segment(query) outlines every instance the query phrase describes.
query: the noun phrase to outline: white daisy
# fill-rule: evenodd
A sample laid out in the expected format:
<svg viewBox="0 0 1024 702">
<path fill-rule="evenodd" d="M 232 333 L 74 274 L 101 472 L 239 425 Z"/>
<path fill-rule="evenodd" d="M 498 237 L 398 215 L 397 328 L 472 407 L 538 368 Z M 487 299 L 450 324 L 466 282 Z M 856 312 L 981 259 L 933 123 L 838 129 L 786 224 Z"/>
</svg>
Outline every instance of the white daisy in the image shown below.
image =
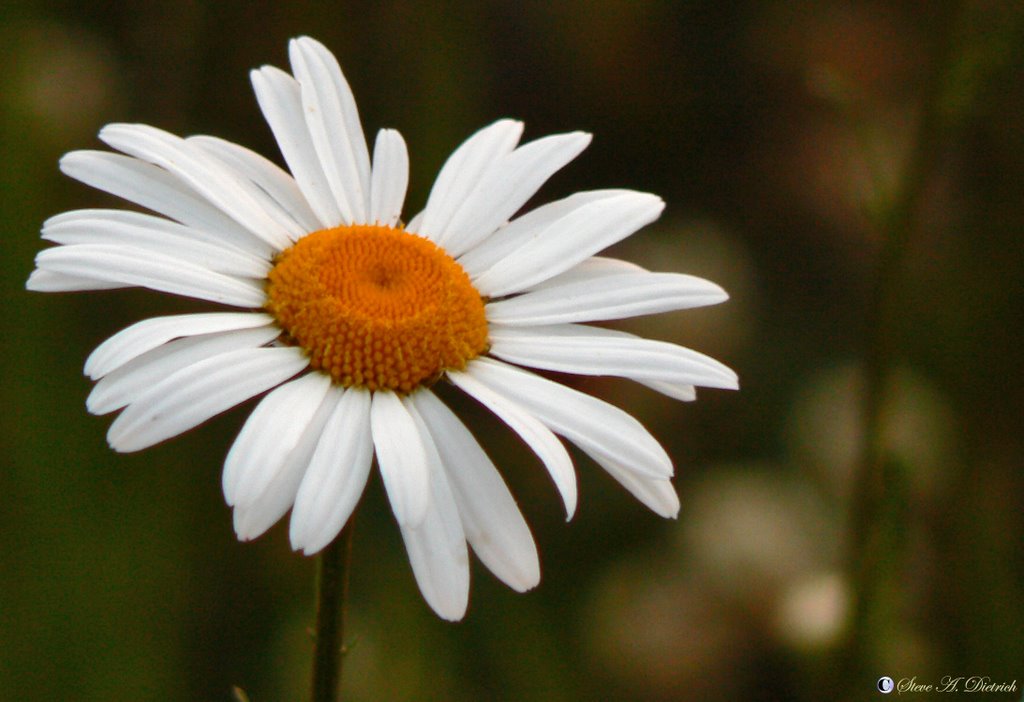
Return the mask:
<svg viewBox="0 0 1024 702">
<path fill-rule="evenodd" d="M 522 592 L 539 583 L 539 565 L 533 537 L 503 479 L 471 433 L 430 388 L 445 379 L 476 399 L 516 431 L 547 467 L 571 518 L 578 500 L 573 464 L 557 434 L 577 445 L 649 508 L 668 518 L 679 512 L 669 455 L 635 418 L 607 403 L 521 368 L 628 377 L 677 399 L 693 400 L 696 386 L 737 388 L 737 376 L 720 362 L 683 347 L 584 324 L 722 302 L 727 294 L 713 283 L 683 274 L 649 272 L 633 264 L 594 255 L 658 218 L 664 203 L 654 195 L 626 190 L 584 191 L 515 216 L 544 182 L 586 148 L 591 136 L 578 132 L 549 136 L 519 146 L 522 123 L 501 119 L 462 143 L 442 167 L 423 211 L 403 226 L 400 216 L 408 178 L 407 148 L 398 131 L 380 130 L 371 159 L 352 94 L 333 54 L 310 37 L 290 42 L 291 75 L 269 65 L 251 73 L 256 96 L 292 174 L 244 147 L 208 136 L 181 138 L 145 125 L 112 124 L 100 131 L 100 139 L 123 154 L 78 150 L 61 159 L 65 174 L 156 213 L 95 209 L 66 212 L 45 222 L 42 237 L 59 245 L 40 252 L 27 288 L 40 291 L 92 290 L 136 286 L 220 303 L 243 311 L 158 317 L 132 325 L 101 344 L 86 361 L 85 373 L 97 382 L 86 403 L 93 414 L 121 411 L 107 434 L 115 451 L 138 451 L 184 432 L 239 403 L 269 390 L 247 420 L 224 462 L 223 487 L 240 540 L 255 539 L 291 509 L 290 537 L 293 548 L 316 554 L 337 536 L 361 496 L 375 455 L 420 588 L 429 605 L 446 620 L 464 616 L 469 590 L 468 544 L 495 576 Z"/>
</svg>

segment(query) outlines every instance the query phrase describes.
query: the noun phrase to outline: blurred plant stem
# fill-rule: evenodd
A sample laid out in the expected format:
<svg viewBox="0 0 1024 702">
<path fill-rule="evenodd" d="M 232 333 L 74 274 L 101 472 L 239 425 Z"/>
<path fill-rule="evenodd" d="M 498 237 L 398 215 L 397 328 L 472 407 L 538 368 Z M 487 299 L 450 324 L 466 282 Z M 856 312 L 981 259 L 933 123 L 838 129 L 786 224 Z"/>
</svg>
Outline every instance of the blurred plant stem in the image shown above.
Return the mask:
<svg viewBox="0 0 1024 702">
<path fill-rule="evenodd" d="M 318 556 L 317 579 L 317 606 L 314 642 L 311 694 L 311 702 L 339 702 L 343 659 L 345 651 L 343 642 L 346 616 L 354 518 L 354 513 L 349 519 L 342 531 Z"/>
<path fill-rule="evenodd" d="M 861 421 L 863 430 L 861 450 L 853 485 L 849 524 L 848 567 L 852 588 L 851 611 L 847 636 L 842 654 L 840 689 L 849 689 L 858 700 L 879 675 L 896 672 L 879 670 L 871 648 L 886 621 L 898 621 L 896 613 L 886 611 L 893 603 L 884 594 L 887 585 L 893 584 L 904 555 L 909 493 L 906 486 L 907 467 L 887 450 L 886 440 L 889 382 L 896 353 L 903 303 L 901 296 L 910 238 L 919 221 L 923 194 L 940 155 L 947 152 L 947 88 L 956 58 L 956 30 L 962 7 L 956 1 L 930 5 L 933 24 L 930 69 L 922 96 L 918 125 L 902 174 L 888 191 L 880 190 L 881 198 L 871 209 L 872 222 L 879 232 L 880 244 L 876 272 L 868 308 Z"/>
</svg>

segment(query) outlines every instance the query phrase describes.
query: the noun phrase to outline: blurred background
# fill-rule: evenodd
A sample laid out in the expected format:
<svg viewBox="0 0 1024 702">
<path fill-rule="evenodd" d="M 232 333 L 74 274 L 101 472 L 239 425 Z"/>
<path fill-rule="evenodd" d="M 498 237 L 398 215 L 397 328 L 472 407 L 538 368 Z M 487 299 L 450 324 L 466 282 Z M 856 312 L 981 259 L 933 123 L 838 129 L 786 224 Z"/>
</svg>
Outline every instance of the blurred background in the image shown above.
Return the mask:
<svg viewBox="0 0 1024 702">
<path fill-rule="evenodd" d="M 619 379 L 576 379 L 575 386 L 626 407 L 652 429 L 676 460 L 680 519 L 659 520 L 577 452 L 581 508 L 569 525 L 542 466 L 509 430 L 457 394 L 442 390 L 496 459 L 531 525 L 541 553 L 543 580 L 534 592 L 517 596 L 475 563 L 469 613 L 459 625 L 442 622 L 423 604 L 376 475 L 357 516 L 344 690 L 349 700 L 802 700 L 874 698 L 877 677 L 988 676 L 1019 691 L 985 698 L 1019 699 L 1024 680 L 1023 403 L 1024 40 L 1021 5 L 1009 2 L 670 1 L 564 0 L 289 2 L 24 1 L 0 9 L 0 210 L 3 214 L 0 456 L 0 700 L 229 700 L 236 684 L 255 702 L 303 699 L 308 686 L 315 561 L 290 552 L 284 523 L 253 544 L 237 543 L 220 489 L 221 461 L 252 403 L 140 455 L 116 455 L 103 439 L 111 418 L 87 415 L 82 362 L 99 341 L 141 318 L 209 308 L 143 290 L 41 296 L 24 292 L 44 218 L 73 208 L 121 205 L 59 174 L 56 160 L 69 149 L 102 148 L 95 135 L 105 122 L 145 122 L 180 134 L 215 133 L 282 161 L 249 87 L 248 69 L 267 63 L 287 67 L 286 40 L 310 33 L 335 51 L 355 92 L 366 132 L 395 126 L 411 147 L 412 170 L 407 212 L 418 212 L 446 155 L 473 130 L 502 116 L 524 119 L 528 138 L 580 128 L 595 133 L 592 147 L 542 189 L 537 203 L 589 188 L 628 187 L 656 192 L 668 202 L 664 217 L 611 252 L 651 267 L 700 275 L 724 285 L 733 298 L 722 306 L 630 321 L 623 328 L 690 346 L 725 361 L 741 374 L 742 392 L 703 391 L 697 403 L 681 404 Z"/>
</svg>

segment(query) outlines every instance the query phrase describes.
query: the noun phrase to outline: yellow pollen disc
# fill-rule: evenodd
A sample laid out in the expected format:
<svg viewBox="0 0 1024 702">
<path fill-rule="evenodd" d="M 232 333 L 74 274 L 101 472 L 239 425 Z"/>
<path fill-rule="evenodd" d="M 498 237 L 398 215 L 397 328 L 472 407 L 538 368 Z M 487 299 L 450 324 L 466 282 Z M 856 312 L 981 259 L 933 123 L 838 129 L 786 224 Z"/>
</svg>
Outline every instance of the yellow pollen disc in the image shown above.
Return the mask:
<svg viewBox="0 0 1024 702">
<path fill-rule="evenodd" d="M 467 362 L 486 351 L 488 346 L 484 302 L 459 264 L 431 241 L 402 230 L 384 226 L 358 225 L 325 229 L 309 234 L 279 255 L 268 277 L 267 308 L 286 332 L 285 339 L 302 347 L 309 354 L 311 366 L 331 375 L 341 385 L 408 392 L 436 380 L 444 370 L 464 368 Z"/>
</svg>

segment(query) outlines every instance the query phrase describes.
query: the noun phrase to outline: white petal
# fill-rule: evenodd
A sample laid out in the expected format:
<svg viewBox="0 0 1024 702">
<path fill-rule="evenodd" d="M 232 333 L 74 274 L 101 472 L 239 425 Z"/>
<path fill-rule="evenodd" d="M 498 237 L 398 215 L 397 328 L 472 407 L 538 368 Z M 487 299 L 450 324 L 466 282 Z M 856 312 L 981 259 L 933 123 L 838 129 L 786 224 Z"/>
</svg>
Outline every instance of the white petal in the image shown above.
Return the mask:
<svg viewBox="0 0 1024 702">
<path fill-rule="evenodd" d="M 176 338 L 264 326 L 273 325 L 273 318 L 264 313 L 202 313 L 157 317 L 141 321 L 128 327 L 112 336 L 98 346 L 85 361 L 84 373 L 94 380 L 100 378 L 142 354 Z"/>
<path fill-rule="evenodd" d="M 298 185 L 323 227 L 333 227 L 343 223 L 341 212 L 329 187 L 304 119 L 299 83 L 292 76 L 271 65 L 249 73 L 261 109 L 275 137 L 284 158 Z"/>
<path fill-rule="evenodd" d="M 407 188 L 409 175 L 409 159 L 406 145 L 400 133 L 391 129 L 383 129 L 378 132 L 374 150 L 368 223 L 377 223 L 387 226 L 395 226 L 399 220 Z"/>
<path fill-rule="evenodd" d="M 272 221 L 275 232 L 284 235 L 288 241 L 276 240 L 275 248 L 289 245 L 310 231 L 299 223 L 295 216 L 276 199 L 248 175 L 248 168 L 244 163 L 242 170 L 235 166 L 235 161 L 226 159 L 204 146 L 194 136 L 175 143 L 185 147 L 193 158 L 209 170 L 214 168 L 225 181 L 229 181 L 234 191 L 234 195 L 242 195 L 253 212 L 258 213 L 257 217 L 247 217 L 246 222 L 253 222 L 265 217 L 268 222 Z"/>
<path fill-rule="evenodd" d="M 108 373 L 95 385 L 86 402 L 87 408 L 92 414 L 103 414 L 113 411 L 133 402 L 145 395 L 152 387 L 173 373 L 213 356 L 230 351 L 258 348 L 273 340 L 280 332 L 274 325 L 255 328 L 208 333 L 175 340 L 141 354 Z"/>
<path fill-rule="evenodd" d="M 415 422 L 397 395 L 389 391 L 375 391 L 371 405 L 371 428 L 379 466 L 391 506 L 400 525 L 418 525 L 425 519 L 430 503 L 429 476 L 426 453 Z"/>
<path fill-rule="evenodd" d="M 295 449 L 321 404 L 331 383 L 330 375 L 318 372 L 312 372 L 276 388 L 264 397 L 249 416 L 230 450 L 226 459 L 222 476 L 222 486 L 227 503 L 232 506 L 250 504 L 262 495 L 281 469 L 288 455 Z"/>
<path fill-rule="evenodd" d="M 697 400 L 697 395 L 695 386 L 687 384 L 674 383 L 647 379 L 639 379 L 633 378 L 638 382 L 656 391 L 674 399 L 687 402 L 691 402 Z"/>
<path fill-rule="evenodd" d="M 90 208 L 67 211 L 51 217 L 44 224 L 44 228 L 72 223 L 109 223 L 122 226 L 145 227 L 158 231 L 206 242 L 236 253 L 244 254 L 253 259 L 268 261 L 272 258 L 274 253 L 264 242 L 258 241 L 247 233 L 243 231 L 244 240 L 240 242 L 227 238 L 220 232 L 181 223 L 159 216 L 119 209 Z"/>
<path fill-rule="evenodd" d="M 530 287 L 531 291 L 544 289 L 550 286 L 556 286 L 584 281 L 591 281 L 615 274 L 648 272 L 644 267 L 632 262 L 614 258 L 599 256 L 593 256 L 582 261 L 573 267 L 561 273 Z"/>
<path fill-rule="evenodd" d="M 109 124 L 101 130 L 99 136 L 104 142 L 120 151 L 160 166 L 176 176 L 254 235 L 279 250 L 291 245 L 291 238 L 280 217 L 275 218 L 266 208 L 270 198 L 259 197 L 254 187 L 218 160 L 177 136 L 147 125 L 135 124 Z"/>
<path fill-rule="evenodd" d="M 430 238 L 428 234 L 422 233 L 422 224 L 424 212 L 423 210 L 410 219 L 404 228 L 410 232 L 416 233 L 426 238 Z"/>
<path fill-rule="evenodd" d="M 728 296 L 719 286 L 694 276 L 672 273 L 633 272 L 602 275 L 595 274 L 588 280 L 571 281 L 556 285 L 546 285 L 518 296 L 493 302 L 487 306 L 487 321 L 509 325 L 538 325 L 618 319 L 714 304 L 724 301 Z"/>
<path fill-rule="evenodd" d="M 258 495 L 248 497 L 234 506 L 233 519 L 235 529 L 239 539 L 244 541 L 256 538 L 273 526 L 291 507 L 315 449 L 321 438 L 326 419 L 336 404 L 336 394 L 325 393 L 315 412 L 309 417 L 304 427 L 299 427 L 301 434 L 292 449 L 275 464 L 270 464 L 258 453 L 255 459 L 270 476 Z M 307 413 L 303 410 L 293 415 L 277 417 L 277 430 L 301 420 Z M 249 477 L 258 477 L 259 468 L 250 467 L 249 476 L 241 479 L 243 489 L 247 486 Z M 310 397 L 305 402 L 312 402 L 313 396 L 320 396 L 318 387 L 308 388 Z M 329 377 L 319 373 L 311 373 L 295 382 L 299 382 L 311 376 L 324 377 L 330 385 Z"/>
<path fill-rule="evenodd" d="M 229 175 L 233 183 L 241 188 L 241 192 L 255 204 L 255 208 L 270 217 L 292 243 L 312 231 L 319 228 L 309 207 L 294 181 L 276 166 L 248 149 L 213 137 L 193 136 L 184 140 L 184 144 L 203 162 L 216 164 L 217 169 Z M 301 222 L 300 211 L 305 211 L 313 222 L 313 230 Z M 222 144 L 214 147 L 211 142 Z M 233 146 L 237 151 L 223 145 Z M 284 199 L 275 196 L 275 192 Z"/>
<path fill-rule="evenodd" d="M 238 307 L 257 308 L 263 305 L 266 298 L 261 282 L 227 276 L 174 257 L 125 246 L 84 244 L 71 246 L 59 246 L 41 251 L 36 258 L 36 264 L 39 268 L 67 275 L 94 279 L 147 288 L 163 292 L 202 299 Z"/>
<path fill-rule="evenodd" d="M 81 276 L 74 276 L 66 275 L 52 271 L 36 269 L 32 271 L 26 283 L 26 290 L 41 292 L 60 292 L 117 289 L 131 286 L 123 283 L 98 280 Z"/>
<path fill-rule="evenodd" d="M 216 137 L 206 136 L 193 136 L 186 140 L 195 143 L 249 179 L 277 202 L 280 208 L 291 216 L 303 231 L 308 233 L 322 228 L 321 224 L 292 176 L 264 156 L 240 145 Z"/>
<path fill-rule="evenodd" d="M 346 223 L 367 223 L 370 185 L 370 160 L 354 97 L 334 56 L 320 43 L 308 37 L 301 37 L 290 42 L 289 51 L 293 72 L 300 85 L 303 109 L 308 130 L 328 183 Z"/>
<path fill-rule="evenodd" d="M 524 518 L 501 476 L 490 459 L 463 423 L 429 389 L 411 394 L 410 398 L 431 435 L 439 438 L 434 442 L 459 509 L 459 513 L 469 544 L 484 564 L 501 580 L 518 591 L 523 592 L 537 585 L 540 579 L 540 567 L 535 543 Z"/>
<path fill-rule="evenodd" d="M 198 194 L 172 174 L 155 165 L 123 155 L 97 151 L 75 151 L 65 155 L 60 162 L 60 169 L 67 175 L 86 184 L 137 204 L 189 226 L 209 232 L 225 242 L 256 254 L 269 254 L 271 247 L 258 239 L 223 212 Z"/>
<path fill-rule="evenodd" d="M 490 330 L 491 354 L 512 363 L 543 369 L 587 375 L 607 375 L 728 389 L 737 389 L 737 376 L 731 369 L 708 356 L 678 345 L 639 337 L 614 330 L 571 324 L 530 327 L 511 327 L 494 324 Z"/>
<path fill-rule="evenodd" d="M 630 193 L 586 203 L 555 222 L 475 279 L 473 284 L 484 296 L 497 297 L 523 290 L 565 271 L 601 250 L 627 237 L 643 226 L 657 219 L 665 204 L 656 196 L 643 193 Z"/>
<path fill-rule="evenodd" d="M 116 246 L 127 246 L 181 259 L 216 272 L 245 277 L 262 278 L 270 271 L 271 265 L 267 260 L 225 244 L 213 243 L 198 231 L 177 223 L 151 216 L 125 212 L 128 217 L 84 216 L 50 218 L 43 226 L 42 239 L 68 245 L 89 244 L 102 244 Z"/>
<path fill-rule="evenodd" d="M 437 241 L 451 256 L 458 256 L 470 250 L 493 233 L 519 210 L 553 174 L 582 152 L 590 142 L 591 135 L 579 132 L 545 137 L 526 144 L 495 162 L 453 215 L 448 225 Z"/>
<path fill-rule="evenodd" d="M 514 149 L 522 133 L 523 123 L 504 118 L 480 130 L 471 136 L 456 149 L 446 161 L 436 179 L 423 212 L 411 221 L 408 230 L 436 241 L 445 232 L 452 217 L 494 162 Z"/>
<path fill-rule="evenodd" d="M 627 190 L 597 190 L 576 193 L 566 198 L 540 206 L 520 216 L 501 227 L 481 243 L 458 258 L 460 264 L 471 278 L 478 276 L 500 261 L 506 256 L 544 231 L 552 224 L 571 212 L 588 203 L 632 192 Z"/>
<path fill-rule="evenodd" d="M 302 549 L 306 555 L 312 555 L 325 547 L 336 537 L 350 517 L 364 490 L 372 463 L 373 445 L 370 424 L 371 393 L 354 387 L 347 390 L 332 388 L 331 392 L 340 398 L 328 419 L 295 498 L 290 525 L 290 539 L 293 549 Z"/>
<path fill-rule="evenodd" d="M 401 529 L 415 577 L 425 599 L 438 615 L 447 620 L 457 621 L 463 617 L 468 603 L 469 583 L 469 562 L 465 536 L 456 503 L 453 496 L 433 438 L 412 402 L 407 397 L 401 400 L 417 426 L 427 459 L 429 475 L 430 503 L 424 520 L 416 525 L 402 525 Z"/>
<path fill-rule="evenodd" d="M 477 376 L 480 358 L 469 364 L 463 372 L 448 371 L 447 377 L 457 386 L 489 409 L 518 434 L 543 462 L 563 500 L 567 515 L 567 521 L 571 520 L 575 512 L 578 497 L 575 473 L 570 456 L 563 445 L 549 429 L 523 406 L 510 399 L 502 390 L 483 383 Z"/>
<path fill-rule="evenodd" d="M 673 471 L 671 460 L 661 446 L 637 420 L 622 410 L 602 400 L 501 362 L 479 357 L 472 364 L 475 377 L 493 390 L 501 392 L 533 414 L 553 431 L 567 438 L 600 463 L 605 458 L 619 463 L 643 475 L 656 478 L 669 478 Z"/>
<path fill-rule="evenodd" d="M 292 347 L 244 349 L 214 356 L 182 369 L 164 379 L 126 408 L 113 423 L 108 433 L 108 442 L 116 451 L 127 452 L 140 450 L 177 435 L 246 400 L 285 381 L 308 366 L 308 360 L 300 349 Z"/>
<path fill-rule="evenodd" d="M 642 503 L 660 516 L 667 518 L 677 518 L 680 507 L 679 499 L 674 487 L 669 479 L 650 478 L 636 472 L 613 461 L 602 461 L 601 464 L 604 469 Z"/>
</svg>

